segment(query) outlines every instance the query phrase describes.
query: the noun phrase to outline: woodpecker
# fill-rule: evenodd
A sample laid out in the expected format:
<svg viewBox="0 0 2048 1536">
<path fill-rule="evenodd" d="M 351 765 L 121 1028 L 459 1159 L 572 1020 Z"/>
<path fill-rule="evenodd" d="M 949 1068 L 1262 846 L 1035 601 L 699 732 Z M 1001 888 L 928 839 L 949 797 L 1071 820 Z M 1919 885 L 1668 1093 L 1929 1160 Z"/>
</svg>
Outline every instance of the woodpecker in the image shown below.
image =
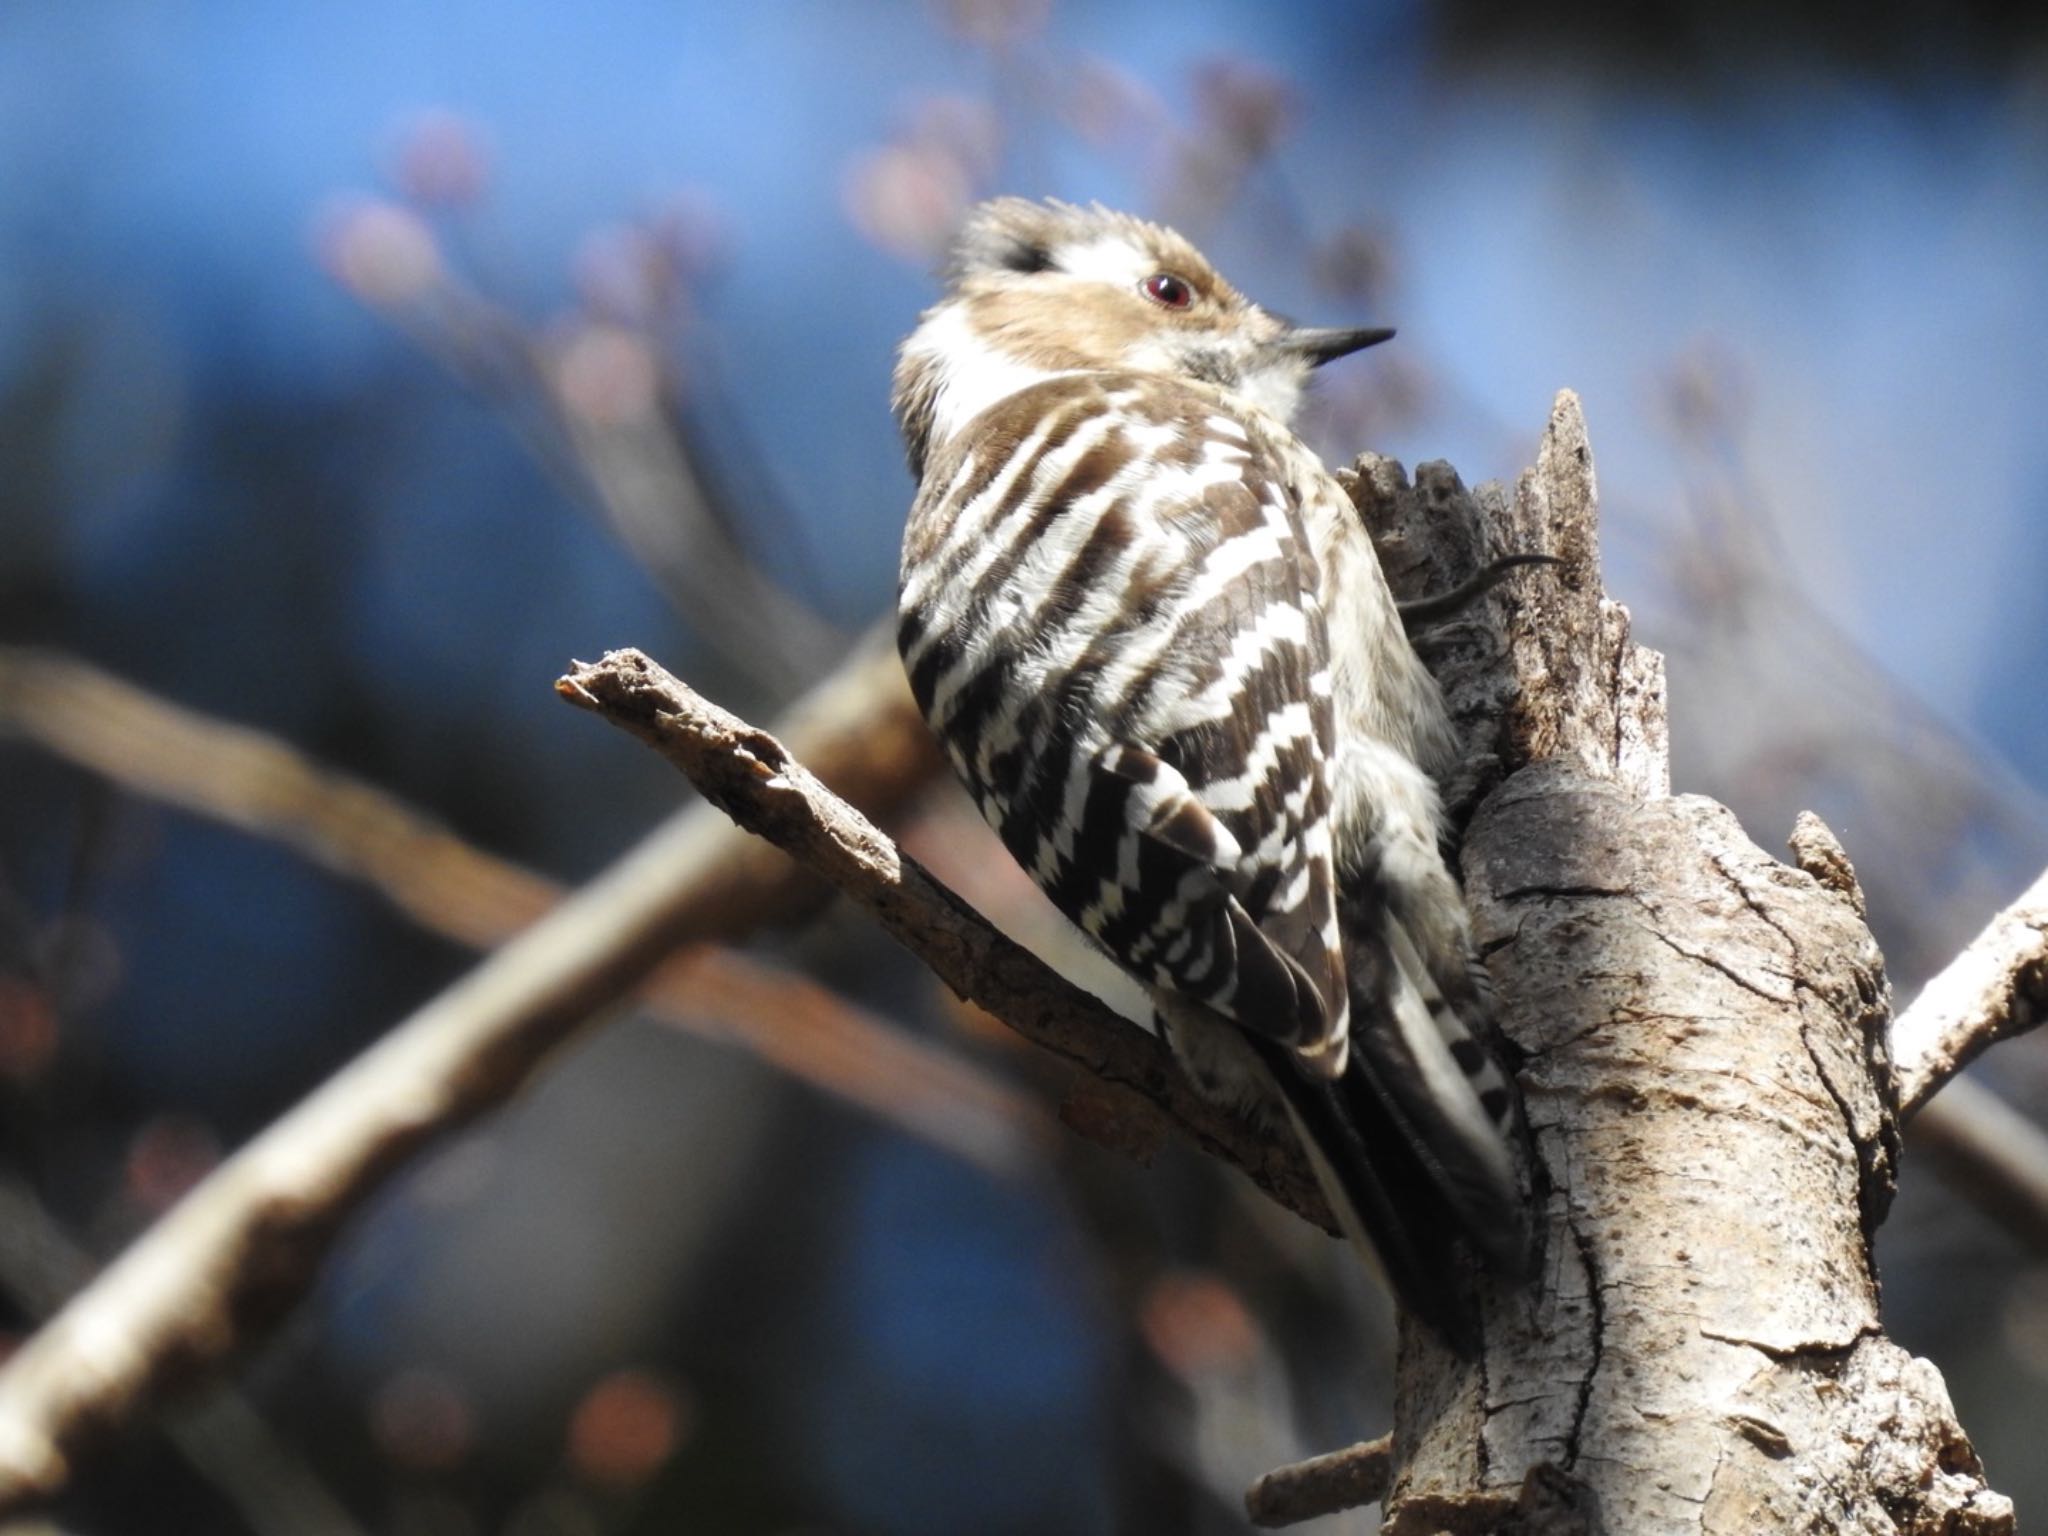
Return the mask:
<svg viewBox="0 0 2048 1536">
<path fill-rule="evenodd" d="M 1243 297 L 1176 231 L 1102 208 L 1004 198 L 974 209 L 955 243 L 944 295 L 901 346 L 892 402 L 919 488 L 907 523 L 900 575 L 899 646 L 918 705 L 983 815 L 1051 902 L 1148 991 L 1171 1049 L 1203 1092 L 1300 1136 L 1338 1222 L 1415 1313 L 1463 1353 L 1474 1347 L 1476 1315 L 1456 1252 L 1463 1241 L 1493 1270 L 1523 1276 L 1531 1262 L 1513 1086 L 1491 1053 L 1488 1000 L 1461 895 L 1441 853 L 1442 813 L 1434 779 L 1453 764 L 1457 742 L 1439 689 L 1413 649 L 1357 511 L 1339 484 L 1288 424 L 1312 368 L 1388 339 L 1390 330 L 1299 328 Z"/>
</svg>

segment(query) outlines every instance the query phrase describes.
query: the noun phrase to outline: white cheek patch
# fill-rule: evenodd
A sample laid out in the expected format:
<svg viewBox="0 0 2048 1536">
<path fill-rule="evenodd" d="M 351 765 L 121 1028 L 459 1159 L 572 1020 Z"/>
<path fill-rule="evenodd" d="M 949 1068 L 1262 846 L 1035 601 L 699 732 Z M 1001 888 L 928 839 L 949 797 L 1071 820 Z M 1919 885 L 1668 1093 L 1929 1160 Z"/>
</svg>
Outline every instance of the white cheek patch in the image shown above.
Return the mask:
<svg viewBox="0 0 2048 1536">
<path fill-rule="evenodd" d="M 948 306 L 925 323 L 905 349 L 909 357 L 933 359 L 939 367 L 941 383 L 933 401 L 929 450 L 934 452 L 982 411 L 1005 397 L 1068 371 L 1033 367 L 991 347 L 974 333 L 961 306 Z"/>
</svg>

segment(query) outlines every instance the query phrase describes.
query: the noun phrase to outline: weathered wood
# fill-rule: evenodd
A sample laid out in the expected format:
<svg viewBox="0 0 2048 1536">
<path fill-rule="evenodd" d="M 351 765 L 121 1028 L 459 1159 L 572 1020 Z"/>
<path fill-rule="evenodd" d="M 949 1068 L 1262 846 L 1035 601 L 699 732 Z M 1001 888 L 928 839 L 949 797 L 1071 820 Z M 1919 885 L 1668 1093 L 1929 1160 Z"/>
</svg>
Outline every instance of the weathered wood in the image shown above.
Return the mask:
<svg viewBox="0 0 2048 1536">
<path fill-rule="evenodd" d="M 1170 1125 L 1211 1155 L 1236 1164 L 1270 1197 L 1327 1230 L 1334 1224 L 1301 1150 L 1201 1096 L 1156 1036 L 1131 1023 L 1011 940 L 913 861 L 863 815 L 833 794 L 775 738 L 704 699 L 640 652 L 625 649 L 577 666 L 557 684 L 560 695 L 640 737 L 686 774 L 707 800 L 854 900 L 956 991 L 1022 1035 L 1099 1079 L 1071 1102 L 1063 1118 L 1071 1128 L 1125 1154 L 1146 1159 Z"/>
<path fill-rule="evenodd" d="M 1257 1479 L 1245 1493 L 1246 1513 L 1254 1525 L 1267 1528 L 1285 1527 L 1324 1515 L 1380 1501 L 1388 1489 L 1392 1441 L 1390 1434 L 1282 1467 Z"/>
<path fill-rule="evenodd" d="M 1543 1533 L 2008 1532 L 2012 1506 L 1988 1488 L 1935 1370 L 1883 1337 L 1871 1240 L 1889 1202 L 1899 1142 L 1890 1108 L 1889 989 L 1845 864 L 1825 882 L 1758 850 L 1728 811 L 1699 797 L 1669 797 L 1662 659 L 1632 644 L 1627 611 L 1600 592 L 1596 477 L 1577 400 L 1560 395 L 1537 463 L 1509 497 L 1491 485 L 1468 494 L 1445 466 L 1423 466 L 1413 485 L 1386 459 L 1362 459 L 1352 484 L 1400 597 L 1445 587 L 1500 552 L 1535 549 L 1563 556 L 1564 566 L 1519 577 L 1425 643 L 1471 750 L 1462 799 L 1480 801 L 1462 840 L 1462 865 L 1479 941 L 1493 973 L 1503 1032 L 1519 1053 L 1548 1249 L 1538 1287 L 1488 1294 L 1483 1357 L 1464 1365 L 1413 1328 L 1404 1329 L 1387 1531 Z M 1818 860 L 1827 841 L 1808 827 L 1802 844 Z"/>
</svg>

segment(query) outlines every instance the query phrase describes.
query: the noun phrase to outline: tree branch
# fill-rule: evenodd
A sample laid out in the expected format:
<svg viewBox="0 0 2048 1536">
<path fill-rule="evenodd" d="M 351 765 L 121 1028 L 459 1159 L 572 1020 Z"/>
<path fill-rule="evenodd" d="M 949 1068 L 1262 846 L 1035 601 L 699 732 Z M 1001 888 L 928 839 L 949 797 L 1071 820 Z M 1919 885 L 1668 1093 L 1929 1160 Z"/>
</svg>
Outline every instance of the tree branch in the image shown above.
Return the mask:
<svg viewBox="0 0 2048 1536">
<path fill-rule="evenodd" d="M 1911 1006 L 1898 1016 L 1892 1030 L 1892 1052 L 1896 1074 L 1898 1114 L 1903 1119 L 1913 1116 L 1954 1076 L 1996 1042 L 2030 1030 L 2048 1017 L 2048 873 L 2044 873 L 1948 965 L 1924 985 Z"/>
<path fill-rule="evenodd" d="M 258 1536 L 311 1531 L 324 1536 L 365 1536 L 364 1530 L 291 1442 L 279 1434 L 253 1403 L 231 1385 L 220 1384 L 167 1418 L 162 1435 L 198 1475 L 211 1483 Z M 93 1263 L 28 1190 L 11 1179 L 0 1179 L 0 1287 L 28 1317 L 42 1318 L 55 1311 L 91 1278 Z M 7 1523 L 8 1536 L 27 1536 L 14 1521 Z"/>
<path fill-rule="evenodd" d="M 1284 1527 L 1381 1500 L 1390 1486 L 1393 1436 L 1385 1436 L 1275 1469 L 1257 1479 L 1245 1493 L 1247 1518 L 1262 1528 Z"/>
<path fill-rule="evenodd" d="M 502 1103 L 586 1019 L 642 982 L 686 937 L 789 909 L 789 867 L 701 804 L 676 814 L 597 880 L 542 912 L 553 891 L 536 877 L 492 861 L 372 790 L 317 770 L 259 734 L 204 721 L 34 652 L 0 652 L 0 706 L 79 761 L 118 759 L 144 732 L 162 728 L 127 765 L 128 777 L 252 830 L 281 834 L 336 867 L 372 878 L 407 910 L 456 922 L 472 942 L 490 942 L 524 921 L 524 930 L 221 1165 L 0 1366 L 0 1515 L 58 1491 L 69 1479 L 74 1456 L 168 1387 L 220 1364 L 301 1297 L 346 1217 L 428 1141 Z M 881 1070 L 898 1066 L 940 1113 L 963 1113 L 942 1095 L 960 1089 L 967 1118 L 1016 1106 L 974 1075 L 931 1071 L 932 1053 L 892 1051 L 893 1030 L 848 1031 L 849 1012 L 809 982 L 766 988 L 767 970 L 703 948 L 670 964 L 659 984 L 674 1005 L 736 1020 L 771 997 L 791 1032 L 754 1039 L 830 1080 L 872 1049 Z M 922 777 L 931 752 L 892 657 L 866 652 L 792 711 L 789 729 L 885 805 Z M 105 712 L 78 711 L 63 686 L 83 682 Z M 934 1117 L 923 1128 L 959 1149 L 972 1143 Z M 907 712 L 916 734 L 891 730 L 891 720 Z"/>
<path fill-rule="evenodd" d="M 96 1433 L 127 1420 L 150 1395 L 219 1361 L 298 1299 L 345 1217 L 428 1140 L 500 1103 L 582 1022 L 642 979 L 676 943 L 676 914 L 695 901 L 703 825 L 689 810 L 672 817 L 617 863 L 480 964 L 223 1163 L 0 1367 L 0 1512 L 56 1491 L 68 1479 L 72 1455 Z"/>
<path fill-rule="evenodd" d="M 365 882 L 422 927 L 477 949 L 500 945 L 561 900 L 565 890 L 546 877 L 480 850 L 384 790 L 313 762 L 276 737 L 166 702 L 72 657 L 31 649 L 0 647 L 0 726 L 134 792 L 284 844 L 338 874 Z M 959 1056 L 925 1044 L 810 981 L 710 944 L 684 946 L 643 984 L 638 1003 L 666 1024 L 741 1049 L 1001 1177 L 1027 1159 L 1046 1121 L 1029 1099 Z M 868 648 L 792 710 L 788 725 L 854 801 L 890 815 L 930 776 L 931 753 L 892 652 Z M 676 913 L 680 936 L 733 938 L 763 923 L 790 920 L 814 906 L 824 888 L 712 810 L 699 810 L 698 896 Z"/>
<path fill-rule="evenodd" d="M 1276 1142 L 1200 1097 L 1157 1039 L 1065 980 L 941 886 L 860 813 L 833 794 L 776 739 L 705 700 L 638 651 L 624 650 L 575 667 L 557 686 L 563 696 L 652 744 L 689 777 L 707 800 L 826 879 L 866 910 L 962 997 L 983 1007 L 1026 1038 L 1081 1067 L 1122 1094 L 1092 1090 L 1083 1114 L 1069 1115 L 1069 1124 L 1123 1150 L 1153 1140 L 1161 1117 L 1204 1150 L 1238 1166 L 1275 1200 L 1327 1229 L 1331 1221 L 1305 1162 L 1292 1146 Z"/>
<path fill-rule="evenodd" d="M 168 704 L 68 656 L 0 646 L 0 720 L 47 748 L 138 791 L 252 832 L 281 839 L 338 872 L 371 880 L 413 918 L 480 948 L 500 942 L 548 907 L 560 888 L 464 845 L 443 827 L 372 786 L 312 763 L 270 735 Z M 941 771 L 937 752 L 915 707 L 888 635 L 879 630 L 857 645 L 842 667 L 807 691 L 776 724 L 824 780 L 870 815 L 886 821 Z M 700 940 L 735 937 L 803 915 L 819 895 L 818 883 L 719 816 L 705 812 L 692 856 L 699 886 L 678 919 Z"/>
<path fill-rule="evenodd" d="M 1756 848 L 1721 806 L 1668 793 L 1661 659 L 1631 643 L 1628 612 L 1602 595 L 1593 458 L 1576 399 L 1560 395 L 1534 467 L 1513 488 L 1467 492 L 1447 468 L 1361 459 L 1354 492 L 1399 598 L 1454 585 L 1500 552 L 1549 551 L 1566 557 L 1561 570 L 1506 584 L 1466 621 L 1421 639 L 1472 752 L 1461 860 L 1476 937 L 1492 972 L 1502 1031 L 1519 1050 L 1546 1250 L 1540 1285 L 1486 1288 L 1485 1348 L 1478 1362 L 1458 1362 L 1413 1327 L 1403 1333 L 1386 1531 L 1575 1536 L 1594 1530 L 1746 1536 L 1757 1529 L 1856 1532 L 1871 1509 L 1900 1529 L 2008 1533 L 2012 1506 L 1988 1489 L 1936 1372 L 1882 1336 L 1872 1247 L 1897 1164 L 1882 961 L 1857 908 L 1852 876 L 1818 823 L 1801 824 L 1794 870 Z"/>
</svg>

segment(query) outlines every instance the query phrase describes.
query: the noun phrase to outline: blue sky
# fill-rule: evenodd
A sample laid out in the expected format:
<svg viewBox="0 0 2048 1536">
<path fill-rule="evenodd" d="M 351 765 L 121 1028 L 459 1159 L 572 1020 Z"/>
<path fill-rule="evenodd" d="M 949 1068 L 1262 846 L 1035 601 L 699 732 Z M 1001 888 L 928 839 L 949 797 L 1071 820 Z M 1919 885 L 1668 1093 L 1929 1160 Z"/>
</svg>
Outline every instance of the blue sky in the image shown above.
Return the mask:
<svg viewBox="0 0 2048 1536">
<path fill-rule="evenodd" d="M 2048 657 L 2044 564 L 2048 287 L 2038 279 L 2048 222 L 2041 93 L 1937 75 L 1903 98 L 1870 81 L 1791 73 L 1712 83 L 1683 97 L 1631 93 L 1559 72 L 1513 80 L 1432 72 L 1416 10 L 1181 6 L 1167 28 L 1149 7 L 1056 10 L 1049 35 L 1061 55 L 1112 58 L 1185 114 L 1191 65 L 1225 51 L 1261 60 L 1295 81 L 1299 116 L 1272 178 L 1311 228 L 1370 218 L 1400 231 L 1404 259 L 1392 319 L 1470 411 L 1444 411 L 1387 449 L 1408 458 L 1450 456 L 1471 478 L 1509 474 L 1560 384 L 1585 397 L 1616 531 L 1617 589 L 1682 497 L 1653 384 L 1673 355 L 1707 337 L 1741 368 L 1753 409 L 1747 452 L 1770 497 L 1800 585 L 1941 714 L 1996 744 L 2039 784 L 2044 712 L 2018 709 L 1999 647 L 2015 638 L 2029 667 Z M 326 199 L 375 184 L 398 124 L 429 106 L 467 114 L 492 144 L 493 194 L 463 236 L 490 283 L 536 313 L 560 301 L 578 240 L 680 186 L 706 192 L 732 231 L 735 264 L 711 301 L 712 328 L 742 411 L 856 612 L 885 600 L 902 493 L 883 404 L 889 349 L 931 291 L 923 273 L 862 243 L 840 208 L 848 157 L 886 137 L 918 93 L 985 89 L 989 64 L 918 5 L 406 5 L 182 6 L 117 0 L 94 8 L 12 7 L 0 29 L 0 368 L 56 305 L 87 304 L 122 324 L 84 440 L 117 430 L 130 344 L 192 392 L 345 393 L 396 343 L 314 269 L 308 230 Z M 1049 130 L 1011 144 L 1020 190 L 1148 204 L 1141 167 Z M 1244 284 L 1284 307 L 1324 306 L 1250 228 L 1225 226 L 1213 243 Z"/>
</svg>

